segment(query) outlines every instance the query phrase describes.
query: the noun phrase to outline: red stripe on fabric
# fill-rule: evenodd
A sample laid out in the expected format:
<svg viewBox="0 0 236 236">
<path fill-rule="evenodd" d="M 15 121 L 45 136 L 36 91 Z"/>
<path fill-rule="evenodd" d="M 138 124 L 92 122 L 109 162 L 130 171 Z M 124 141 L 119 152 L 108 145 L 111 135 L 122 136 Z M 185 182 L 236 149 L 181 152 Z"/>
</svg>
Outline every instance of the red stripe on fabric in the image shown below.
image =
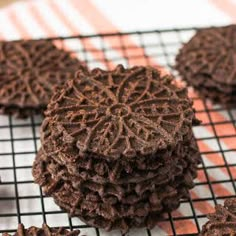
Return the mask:
<svg viewBox="0 0 236 236">
<path fill-rule="evenodd" d="M 220 136 L 231 135 L 236 135 L 236 130 L 233 124 L 229 122 L 225 124 L 215 124 L 207 126 L 204 127 L 209 131 L 209 132 L 214 134 L 215 135 L 213 128 L 214 128 L 217 136 L 222 137 Z M 208 108 L 209 112 L 208 111 L 211 120 L 209 120 L 209 118 L 206 112 L 201 112 L 197 113 L 197 117 L 204 123 L 208 123 L 211 121 L 214 123 L 216 120 L 227 121 L 227 120 L 223 115 L 216 111 L 210 112 L 213 108 L 212 106 L 208 104 Z M 227 139 L 226 139 L 219 140 L 226 144 L 228 148 L 233 149 L 235 148 L 236 137 L 232 137 L 231 140 Z M 202 100 L 198 99 L 196 100 L 194 100 L 194 107 L 195 107 L 197 111 L 204 110 L 206 109 L 204 104 L 203 104 Z M 190 97 L 196 97 L 196 95 L 192 92 L 188 95 L 190 95 Z"/>
<path fill-rule="evenodd" d="M 193 203 L 194 207 L 199 210 L 202 214 L 208 214 L 212 212 L 214 212 L 215 208 L 208 202 L 208 204 L 206 204 L 206 200 L 201 200 L 203 201 L 195 201 L 197 202 L 193 201 Z M 195 192 L 191 191 L 191 195 L 192 199 L 199 199 L 199 198 L 196 194 Z M 212 204 L 214 204 L 213 201 Z"/>
<path fill-rule="evenodd" d="M 172 235 L 173 233 L 171 225 L 169 221 L 162 221 L 164 222 L 159 222 L 158 221 L 157 226 L 161 229 L 166 233 L 168 234 L 166 235 Z M 154 235 L 153 232 L 152 235 Z"/>
<path fill-rule="evenodd" d="M 114 68 L 115 66 L 115 64 L 111 61 L 106 59 L 106 57 L 102 51 L 93 46 L 92 42 L 93 41 L 88 38 L 84 38 L 86 39 L 81 39 L 81 41 L 83 44 L 85 49 L 93 55 L 95 59 L 109 68 Z M 80 34 L 80 33 L 77 26 L 75 24 L 71 23 L 67 17 L 67 14 L 69 13 L 64 12 L 63 9 L 58 6 L 55 1 L 51 1 L 50 0 L 49 5 L 53 10 L 57 16 L 63 23 L 68 29 L 70 29 L 73 34 L 76 35 Z"/>
<path fill-rule="evenodd" d="M 19 18 L 16 13 L 18 13 L 14 10 L 16 9 L 10 8 L 9 8 L 8 12 L 7 12 L 9 20 L 12 21 L 13 24 L 23 39 L 28 39 L 32 37 L 32 36 L 25 26 L 24 26 Z"/>
<path fill-rule="evenodd" d="M 5 37 L 4 36 L 0 31 L 0 40 L 4 40 Z"/>
<path fill-rule="evenodd" d="M 223 159 L 222 155 L 221 155 L 218 153 L 209 154 L 211 155 L 211 158 L 205 157 L 216 166 L 224 165 L 226 164 Z M 233 194 L 222 184 L 218 184 L 217 187 L 213 189 L 215 190 L 214 193 L 219 196 L 221 196 L 222 193 L 228 196 Z M 229 180 L 230 178 L 230 174 L 235 177 L 236 173 L 236 167 L 231 168 L 229 171 L 228 171 L 226 167 L 224 168 L 218 168 L 217 171 L 220 171 L 226 175 Z M 203 141 L 198 141 L 198 144 L 200 151 L 209 152 L 213 150 L 207 146 Z M 198 171 L 198 174 L 197 179 L 201 181 L 199 182 L 206 182 L 207 180 L 204 172 L 202 171 Z M 209 171 L 207 172 L 211 182 L 217 180 Z M 196 195 L 196 194 L 192 192 L 192 197 L 196 199 L 200 197 Z M 216 186 L 217 185 L 212 184 L 212 186 Z M 206 204 L 206 207 L 210 205 L 208 204 Z M 209 187 L 207 184 L 207 188 L 209 189 Z M 199 209 L 200 211 L 202 210 L 200 209 Z"/>
<path fill-rule="evenodd" d="M 72 0 L 71 3 L 75 9 L 77 9 L 78 13 L 84 17 L 99 33 L 111 31 L 112 32 L 119 32 L 118 28 L 109 21 L 97 8 L 90 0 L 82 1 L 74 1 Z M 149 57 L 147 57 L 146 58 L 144 49 L 136 44 L 132 38 L 130 36 L 126 35 L 127 36 L 122 36 L 122 40 L 124 48 L 129 49 L 127 48 L 132 48 L 132 50 L 138 57 L 133 58 L 127 57 L 128 60 L 130 65 L 145 65 L 149 64 L 154 66 L 158 66 L 155 60 Z M 119 42 L 120 38 L 118 37 L 107 37 L 103 39 L 108 42 L 114 50 L 115 49 L 122 57 L 126 57 L 126 53 L 129 53 L 127 49 L 126 51 L 122 48 L 116 46 L 121 43 Z"/>
<path fill-rule="evenodd" d="M 213 193 L 214 191 L 215 196 L 231 196 L 233 193 L 226 188 L 222 183 L 215 183 L 211 185 L 213 189 Z M 204 179 L 206 179 L 205 173 L 199 170 L 197 179 L 201 181 L 199 182 L 205 182 L 208 181 Z M 201 199 L 201 197 L 199 197 L 197 193 L 192 190 L 191 193 L 191 198 L 194 199 Z M 210 193 L 211 195 L 210 190 L 211 192 L 209 184 L 205 184 L 207 185 L 201 185 L 206 188 L 209 193 Z M 211 210 L 212 210 L 212 208 L 210 204 L 206 204 L 206 200 L 204 200 L 205 204 L 205 207 Z M 209 178 L 210 176 L 210 182 L 215 181 L 217 180 L 208 173 Z M 196 209 L 197 209 L 203 213 L 207 213 L 203 210 L 205 209 L 198 208 L 196 205 Z M 230 181 L 229 184 L 231 183 Z M 232 190 L 233 192 L 233 189 Z"/>
<path fill-rule="evenodd" d="M 66 16 L 63 12 L 64 11 L 60 10 L 58 6 L 51 1 L 48 2 L 48 7 L 50 7 L 56 16 L 60 21 L 60 23 L 64 25 L 71 33 L 72 35 L 76 35 L 80 34 L 79 29 L 69 22 Z M 47 23 L 47 19 L 44 18 L 42 14 L 38 11 L 37 6 L 33 3 L 29 4 L 29 5 L 31 13 L 35 16 L 35 20 L 40 24 L 48 35 L 49 37 L 52 36 L 57 36 L 56 34 L 56 30 Z M 85 39 L 87 40 L 81 40 L 81 44 L 82 43 L 84 48 L 89 52 L 90 52 L 93 57 L 102 64 L 106 66 L 108 64 L 110 66 L 114 66 L 114 65 L 111 61 L 107 60 L 107 64 L 104 61 L 104 56 L 103 52 L 95 47 L 94 46 L 90 39 Z"/>
<path fill-rule="evenodd" d="M 211 4 L 231 18 L 231 19 L 235 24 L 236 20 L 236 5 L 233 1 L 229 0 L 209 0 Z M 233 135 L 234 134 L 236 134 L 236 131 L 233 125 L 232 123 L 232 125 L 222 126 L 224 127 L 220 126 L 220 128 L 216 128 L 216 132 L 220 134 L 218 135 L 228 135 L 230 131 L 231 133 L 233 129 L 234 131 Z M 227 145 L 228 146 L 232 148 L 235 148 L 236 138 L 231 138 L 233 139 L 224 140 L 224 141 Z M 221 119 L 221 117 L 217 117 L 216 115 L 216 118 Z"/>
<path fill-rule="evenodd" d="M 173 220 L 175 230 L 178 235 L 181 234 L 181 235 L 184 234 L 186 235 L 188 233 L 197 233 L 197 228 L 195 224 L 194 224 L 192 220 L 186 219 L 188 220 Z M 173 235 L 173 232 L 172 227 L 170 221 L 166 221 L 168 222 L 161 222 L 157 223 L 157 226 L 167 233 L 167 235 Z M 173 212 L 172 213 L 172 217 L 183 217 L 184 215 L 182 213 L 177 210 Z M 165 216 L 166 219 L 169 216 Z M 183 226 L 183 221 L 185 222 Z"/>
<path fill-rule="evenodd" d="M 40 25 L 40 26 L 47 36 L 50 37 L 56 36 L 55 30 L 52 29 L 46 21 L 42 16 L 38 10 L 38 6 L 33 3 L 32 4 L 31 2 L 27 5 L 29 14 L 34 18 L 38 25 Z"/>
<path fill-rule="evenodd" d="M 184 234 L 185 235 L 189 233 L 190 234 L 196 233 L 198 232 L 196 224 L 194 223 L 194 219 L 190 220 L 190 219 L 177 220 L 173 219 L 174 228 L 177 235 L 182 234 L 180 235 Z M 183 214 L 178 210 L 176 210 L 171 213 L 172 217 L 173 218 L 178 218 L 183 217 Z M 167 235 L 171 235 L 174 233 L 172 232 L 169 234 Z M 188 216 L 190 215 L 185 215 Z"/>
<path fill-rule="evenodd" d="M 236 12 L 235 14 L 236 8 L 236 4 L 233 2 L 229 0 L 210 0 L 208 1 L 218 9 L 223 12 L 228 16 L 230 17 L 233 22 L 236 22 Z"/>
<path fill-rule="evenodd" d="M 194 219 L 184 219 L 182 220 L 176 220 L 173 222 L 175 230 L 177 235 L 186 235 L 191 234 L 198 233 L 197 227 L 195 223 L 193 223 L 194 221 Z"/>
</svg>

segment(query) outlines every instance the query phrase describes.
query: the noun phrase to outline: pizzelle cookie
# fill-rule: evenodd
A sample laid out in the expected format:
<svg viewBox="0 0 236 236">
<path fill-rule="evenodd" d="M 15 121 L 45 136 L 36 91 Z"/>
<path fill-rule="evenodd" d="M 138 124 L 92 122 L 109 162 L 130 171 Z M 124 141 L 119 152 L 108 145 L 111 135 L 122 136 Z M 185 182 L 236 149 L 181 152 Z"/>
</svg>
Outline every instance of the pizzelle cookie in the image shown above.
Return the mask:
<svg viewBox="0 0 236 236">
<path fill-rule="evenodd" d="M 158 71 L 150 67 L 134 67 L 130 69 L 125 69 L 120 65 L 113 71 L 104 71 L 100 69 L 95 69 L 91 72 L 84 73 L 82 70 L 77 73 L 78 80 L 70 80 L 62 90 L 54 95 L 48 107 L 46 116 L 51 119 L 51 123 L 56 123 L 63 131 L 67 139 L 65 145 L 69 142 L 76 144 L 77 148 L 80 152 L 78 156 L 86 156 L 87 153 L 94 153 L 108 160 L 121 158 L 130 160 L 135 159 L 137 155 L 146 156 L 154 153 L 159 150 L 171 149 L 188 134 L 192 124 L 196 121 L 194 111 L 192 107 L 192 101 L 188 98 L 186 89 L 177 87 L 170 76 L 161 77 Z"/>
<path fill-rule="evenodd" d="M 80 67 L 86 70 L 87 68 L 84 64 L 77 59 L 72 57 L 70 53 L 56 47 L 51 41 L 43 40 L 26 40 L 24 41 L 0 42 L 0 113 L 5 114 L 12 114 L 18 117 L 23 118 L 27 117 L 32 114 L 42 114 L 46 107 L 52 95 L 57 87 L 62 85 L 67 79 L 73 78 L 76 70 Z"/>
<path fill-rule="evenodd" d="M 42 225 L 42 228 L 40 228 L 33 226 L 27 229 L 26 230 L 23 224 L 19 224 L 18 229 L 16 233 L 12 234 L 12 236 L 79 236 L 80 232 L 79 230 L 69 231 L 63 228 L 57 228 L 59 229 L 53 228 L 51 228 L 45 224 Z M 11 236 L 11 235 L 7 233 L 3 233 L 3 236 Z"/>
<path fill-rule="evenodd" d="M 170 170 L 168 167 L 159 171 L 162 175 L 136 183 L 118 184 L 106 183 L 102 184 L 89 179 L 84 179 L 68 174 L 67 169 L 59 165 L 54 161 L 44 156 L 44 152 L 40 151 L 34 165 L 33 174 L 36 182 L 42 186 L 44 193 L 53 197 L 56 203 L 73 216 L 78 216 L 83 219 L 89 219 L 84 221 L 96 227 L 103 227 L 108 230 L 117 227 L 125 231 L 132 227 L 138 227 L 145 226 L 152 228 L 160 216 L 162 212 L 168 212 L 176 209 L 179 205 L 180 199 L 188 197 L 188 189 L 193 187 L 193 180 L 196 176 L 196 165 L 187 165 L 184 171 L 180 170 L 180 166 Z"/>
<path fill-rule="evenodd" d="M 227 199 L 224 204 L 224 206 L 218 204 L 215 208 L 215 212 L 211 214 L 207 215 L 209 220 L 203 227 L 200 236 L 221 236 L 228 235 L 232 236 L 236 235 L 236 198 L 231 198 L 233 199 Z"/>
<path fill-rule="evenodd" d="M 172 211 L 178 207 L 181 199 L 188 197 L 188 190 L 194 186 L 193 180 L 196 176 L 197 166 L 200 161 L 200 156 L 192 130 L 192 126 L 198 123 L 192 105 L 192 101 L 188 98 L 186 89 L 177 86 L 171 76 L 161 76 L 159 71 L 151 67 L 135 67 L 127 69 L 120 65 L 111 71 L 96 69 L 89 71 L 77 71 L 77 79 L 66 82 L 62 89 L 53 96 L 45 113 L 46 117 L 41 128 L 41 135 L 42 147 L 37 156 L 33 166 L 33 174 L 35 182 L 39 184 L 47 195 L 52 196 L 57 204 L 73 216 L 77 216 L 88 224 L 109 230 L 118 228 L 125 232 L 134 227 L 147 227 L 152 228 L 163 213 Z"/>
<path fill-rule="evenodd" d="M 196 34 L 182 48 L 176 58 L 176 68 L 185 81 L 186 80 L 189 85 L 194 87 L 203 97 L 211 99 L 213 102 L 222 104 L 227 107 L 235 107 L 236 101 L 236 55 L 236 24 L 223 27 L 217 27 L 198 30 Z"/>
</svg>

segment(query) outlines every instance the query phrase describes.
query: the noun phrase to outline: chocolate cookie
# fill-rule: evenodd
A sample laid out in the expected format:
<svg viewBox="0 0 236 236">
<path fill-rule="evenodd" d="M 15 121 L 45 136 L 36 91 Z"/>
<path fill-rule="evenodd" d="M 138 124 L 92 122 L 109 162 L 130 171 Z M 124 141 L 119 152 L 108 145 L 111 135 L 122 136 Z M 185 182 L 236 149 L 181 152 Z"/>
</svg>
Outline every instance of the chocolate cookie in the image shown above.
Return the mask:
<svg viewBox="0 0 236 236">
<path fill-rule="evenodd" d="M 131 160 L 139 156 L 144 156 L 151 155 L 159 150 L 171 149 L 175 147 L 191 129 L 192 123 L 196 122 L 194 111 L 192 107 L 192 101 L 188 98 L 186 89 L 177 87 L 170 76 L 161 77 L 158 71 L 153 68 L 135 67 L 125 70 L 122 66 L 118 66 L 114 71 L 103 71 L 99 69 L 95 69 L 91 72 L 84 73 L 83 70 L 77 73 L 78 80 L 70 80 L 63 89 L 54 95 L 47 109 L 47 116 L 51 121 L 51 123 L 55 122 L 65 141 L 62 145 L 66 146 L 75 145 L 79 151 L 78 157 L 85 157 L 87 153 L 94 153 L 108 159 L 108 160 L 122 158 Z"/>
<path fill-rule="evenodd" d="M 191 132 L 183 138 L 182 142 L 177 144 L 174 150 L 167 149 L 160 152 L 161 155 L 150 155 L 149 158 L 140 155 L 139 158 L 127 161 L 117 159 L 108 161 L 100 156 L 91 153 L 86 157 L 75 159 L 78 152 L 76 148 L 74 150 L 70 149 L 63 150 L 62 146 L 63 140 L 62 136 L 54 135 L 52 134 L 50 126 L 48 123 L 46 118 L 42 126 L 41 138 L 42 142 L 42 148 L 44 152 L 62 166 L 66 164 L 67 171 L 72 175 L 80 176 L 83 179 L 89 178 L 98 183 L 107 183 L 107 182 L 119 184 L 126 183 L 137 183 L 143 180 L 146 180 L 158 176 L 160 172 L 164 174 L 164 172 L 177 167 L 179 165 L 183 165 L 183 160 L 195 165 L 195 169 L 199 160 L 199 154 L 197 146 L 193 136 L 193 133 Z M 61 147 L 55 144 L 56 141 L 61 143 Z M 52 128 L 55 132 L 55 127 Z"/>
<path fill-rule="evenodd" d="M 81 233 L 80 232 L 79 230 L 71 231 L 69 231 L 63 228 L 61 228 L 55 229 L 57 228 L 51 228 L 45 224 L 42 225 L 42 228 L 38 228 L 33 226 L 27 229 L 26 230 L 23 224 L 19 224 L 18 229 L 16 233 L 12 234 L 12 236 L 50 236 L 77 236 Z M 11 236 L 11 235 L 7 233 L 3 233 L 3 236 Z"/>
<path fill-rule="evenodd" d="M 197 166 L 200 161 L 200 156 L 192 130 L 192 125 L 198 124 L 192 105 L 192 101 L 188 98 L 186 89 L 177 86 L 171 76 L 161 76 L 159 71 L 151 67 L 135 67 L 126 69 L 119 65 L 112 71 L 104 71 L 100 69 L 95 69 L 91 71 L 79 71 L 76 78 L 65 83 L 62 89 L 53 96 L 46 112 L 46 117 L 42 125 L 41 132 L 42 147 L 37 156 L 33 166 L 33 174 L 35 182 L 39 184 L 47 195 L 52 196 L 57 204 L 73 216 L 77 216 L 88 224 L 109 230 L 118 228 L 125 232 L 132 227 L 154 226 L 163 213 L 172 211 L 178 207 L 182 198 L 188 197 L 188 190 L 194 186 L 193 180 L 196 176 Z"/>
<path fill-rule="evenodd" d="M 236 235 L 236 199 L 235 198 L 231 199 L 227 199 L 224 204 L 224 206 L 218 204 L 215 208 L 215 212 L 211 214 L 208 215 L 209 220 L 203 227 L 200 235 L 202 236 L 211 236 Z"/>
<path fill-rule="evenodd" d="M 200 93 L 204 98 L 210 98 L 213 102 L 220 103 L 228 107 L 234 107 L 236 103 L 236 74 L 235 70 L 236 66 L 235 58 L 236 52 L 236 43 L 235 39 L 236 33 L 236 25 L 230 25 L 225 27 L 217 27 L 198 30 L 191 40 L 183 46 L 176 58 L 176 68 L 184 79 Z"/>
<path fill-rule="evenodd" d="M 34 164 L 33 174 L 36 182 L 40 184 L 46 194 L 53 196 L 56 203 L 62 208 L 68 212 L 73 216 L 78 216 L 83 219 L 89 219 L 90 222 L 94 222 L 93 226 L 104 227 L 109 230 L 117 227 L 125 232 L 129 228 L 133 226 L 140 227 L 145 225 L 151 228 L 152 217 L 158 218 L 163 211 L 168 212 L 175 209 L 179 206 L 180 199 L 188 197 L 188 189 L 193 187 L 193 178 L 196 177 L 196 169 L 190 165 L 186 165 L 185 171 L 177 170 L 160 170 L 163 175 L 158 176 L 138 183 L 116 184 L 109 183 L 103 184 L 95 182 L 89 179 L 85 180 L 68 174 L 66 168 L 59 165 L 51 159 L 45 157 L 41 149 Z M 168 176 L 168 172 L 177 174 L 175 176 Z M 98 222 L 103 223 L 100 226 Z M 135 226 L 133 223 L 135 218 Z"/>
<path fill-rule="evenodd" d="M 26 117 L 32 114 L 41 114 L 46 107 L 57 86 L 61 86 L 66 80 L 74 77 L 74 73 L 79 67 L 86 69 L 85 65 L 77 59 L 72 57 L 70 53 L 56 47 L 51 41 L 43 40 L 29 40 L 25 41 L 0 42 L 0 113 L 7 114 L 13 114 L 19 117 Z"/>
</svg>

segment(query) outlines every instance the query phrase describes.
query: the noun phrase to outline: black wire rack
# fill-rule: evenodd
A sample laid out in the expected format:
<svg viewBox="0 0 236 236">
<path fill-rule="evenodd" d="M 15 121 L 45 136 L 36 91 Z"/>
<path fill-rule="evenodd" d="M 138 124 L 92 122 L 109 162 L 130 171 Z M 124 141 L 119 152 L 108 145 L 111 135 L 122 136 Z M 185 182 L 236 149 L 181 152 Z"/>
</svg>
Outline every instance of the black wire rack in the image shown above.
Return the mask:
<svg viewBox="0 0 236 236">
<path fill-rule="evenodd" d="M 219 106 L 214 106 L 207 101 L 202 100 L 190 89 L 190 94 L 194 101 L 198 116 L 203 122 L 199 127 L 193 128 L 202 155 L 203 163 L 199 167 L 198 176 L 195 187 L 191 192 L 191 199 L 183 200 L 179 209 L 171 214 L 165 215 L 163 219 L 153 230 L 139 229 L 130 232 L 129 235 L 141 236 L 181 235 L 197 235 L 203 224 L 207 221 L 206 214 L 214 209 L 215 204 L 222 203 L 225 199 L 236 195 L 236 110 L 227 110 Z M 0 185 L 0 232 L 15 232 L 18 223 L 23 223 L 27 226 L 34 225 L 39 226 L 45 221 L 51 226 L 63 226 L 69 229 L 80 229 L 86 235 L 116 236 L 122 234 L 118 231 L 108 232 L 87 226 L 76 218 L 71 218 L 57 207 L 51 198 L 44 196 L 42 190 L 32 181 L 31 168 L 35 155 L 40 146 L 39 129 L 42 119 L 41 117 L 33 116 L 26 120 L 19 120 L 9 116 L 0 116 L 0 174 L 2 181 Z M 182 44 L 190 39 L 197 29 L 191 28 L 179 29 L 155 30 L 148 31 L 80 36 L 63 37 L 47 39 L 55 41 L 56 45 L 70 51 L 88 64 L 91 68 L 95 67 L 110 68 L 117 64 L 128 66 L 139 64 L 147 65 L 158 64 L 176 74 L 173 68 L 175 56 Z"/>
</svg>

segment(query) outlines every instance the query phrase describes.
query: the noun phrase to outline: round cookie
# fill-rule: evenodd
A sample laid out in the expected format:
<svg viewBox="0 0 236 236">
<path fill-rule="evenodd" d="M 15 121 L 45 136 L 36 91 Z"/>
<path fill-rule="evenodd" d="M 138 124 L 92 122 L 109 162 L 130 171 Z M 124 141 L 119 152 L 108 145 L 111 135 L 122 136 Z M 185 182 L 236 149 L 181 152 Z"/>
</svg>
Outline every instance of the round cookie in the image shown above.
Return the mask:
<svg viewBox="0 0 236 236">
<path fill-rule="evenodd" d="M 45 224 L 42 225 L 42 228 L 38 228 L 34 226 L 31 227 L 27 229 L 26 230 L 23 224 L 19 224 L 18 229 L 16 233 L 12 234 L 12 236 L 33 236 L 31 235 L 38 236 L 73 236 L 77 236 L 81 233 L 80 232 L 79 230 L 69 231 L 63 228 L 57 228 L 59 229 L 53 228 L 51 228 Z M 3 236 L 11 236 L 11 235 L 7 233 L 3 233 Z"/>
<path fill-rule="evenodd" d="M 174 80 L 169 76 L 162 77 L 158 71 L 151 67 L 134 67 L 130 69 L 124 69 L 120 64 L 114 71 L 104 71 L 100 69 L 95 69 L 90 72 L 79 71 L 77 74 L 77 79 L 68 81 L 62 90 L 55 93 L 50 102 L 47 109 L 46 116 L 50 123 L 54 123 L 59 131 L 63 136 L 64 143 L 59 143 L 58 146 L 67 148 L 73 145 L 79 152 L 77 158 L 84 157 L 89 153 L 93 153 L 105 159 L 112 160 L 122 158 L 126 160 L 131 160 L 137 157 L 153 155 L 158 151 L 168 149 L 173 149 L 191 130 L 196 121 L 194 110 L 192 107 L 192 102 L 188 97 L 186 89 L 175 85 Z"/>
<path fill-rule="evenodd" d="M 12 114 L 24 118 L 32 114 L 42 114 L 56 88 L 62 85 L 66 80 L 74 77 L 74 73 L 79 69 L 77 68 L 88 69 L 85 65 L 76 58 L 72 57 L 70 53 L 56 47 L 51 41 L 43 40 L 20 40 L 22 41 L 0 42 L 0 113 L 7 114 Z"/>
<path fill-rule="evenodd" d="M 211 214 L 208 215 L 209 220 L 203 227 L 200 236 L 211 236 L 215 235 L 219 236 L 228 235 L 236 235 L 236 198 L 231 198 L 233 199 L 227 199 L 224 204 L 224 206 L 218 204 L 215 208 L 215 212 Z"/>
<path fill-rule="evenodd" d="M 41 132 L 42 147 L 37 156 L 33 166 L 33 174 L 35 182 L 39 184 L 47 195 L 52 196 L 58 205 L 72 215 L 80 218 L 91 225 L 108 229 L 120 229 L 125 232 L 132 227 L 154 226 L 163 213 L 170 212 L 178 207 L 182 198 L 188 197 L 188 190 L 194 186 L 193 180 L 196 176 L 197 166 L 200 161 L 200 156 L 192 130 L 192 126 L 198 123 L 191 101 L 188 97 L 186 88 L 178 87 L 171 76 L 161 76 L 159 71 L 152 67 L 135 67 L 127 69 L 120 65 L 111 71 L 104 71 L 100 69 L 95 69 L 91 71 L 77 71 L 77 78 L 67 81 L 61 90 L 56 92 L 52 98 L 45 113 L 46 117 L 42 125 Z"/>
<path fill-rule="evenodd" d="M 189 85 L 194 87 L 199 93 L 201 95 L 206 98 L 210 98 L 213 102 L 220 103 L 228 107 L 232 107 L 235 106 L 236 98 L 236 63 L 235 65 L 236 45 L 235 39 L 236 33 L 236 25 L 230 25 L 225 27 L 217 27 L 198 30 L 196 34 L 192 37 L 190 41 L 183 46 L 176 58 L 176 68 Z"/>
</svg>

